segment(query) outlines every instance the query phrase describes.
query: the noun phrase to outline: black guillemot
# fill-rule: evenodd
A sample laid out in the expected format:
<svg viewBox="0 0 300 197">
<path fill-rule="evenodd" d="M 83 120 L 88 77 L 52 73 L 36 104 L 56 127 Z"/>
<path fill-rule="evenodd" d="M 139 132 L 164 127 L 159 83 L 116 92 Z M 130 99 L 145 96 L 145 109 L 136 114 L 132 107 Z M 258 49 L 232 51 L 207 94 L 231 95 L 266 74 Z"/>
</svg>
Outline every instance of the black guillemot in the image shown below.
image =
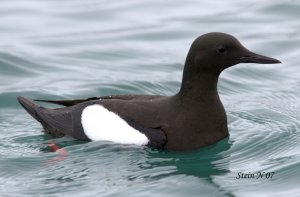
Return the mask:
<svg viewBox="0 0 300 197">
<path fill-rule="evenodd" d="M 192 150 L 213 144 L 228 136 L 227 120 L 226 113 L 219 97 L 217 90 L 218 79 L 221 72 L 227 68 L 240 63 L 251 63 L 270 64 L 279 63 L 281 61 L 254 53 L 245 48 L 236 38 L 230 35 L 223 33 L 214 32 L 205 34 L 197 38 L 192 44 L 187 56 L 184 68 L 181 87 L 178 93 L 172 96 L 152 95 L 116 95 L 90 98 L 81 100 L 59 100 L 55 101 L 47 100 L 36 100 L 39 101 L 52 103 L 66 106 L 61 108 L 53 109 L 44 108 L 23 97 L 18 97 L 18 100 L 31 116 L 41 123 L 46 133 L 56 137 L 67 135 L 80 140 L 102 140 L 125 144 L 145 145 L 156 148 L 163 148 L 171 150 Z"/>
</svg>

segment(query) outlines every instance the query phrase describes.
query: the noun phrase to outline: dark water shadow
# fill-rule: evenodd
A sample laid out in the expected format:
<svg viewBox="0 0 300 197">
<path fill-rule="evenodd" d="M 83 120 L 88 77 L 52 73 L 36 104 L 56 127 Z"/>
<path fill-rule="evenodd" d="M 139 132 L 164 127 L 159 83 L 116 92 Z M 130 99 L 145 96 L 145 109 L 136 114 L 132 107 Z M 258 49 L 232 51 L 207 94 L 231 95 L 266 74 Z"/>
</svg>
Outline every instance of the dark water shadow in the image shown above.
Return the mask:
<svg viewBox="0 0 300 197">
<path fill-rule="evenodd" d="M 230 173 L 228 160 L 226 158 L 230 156 L 226 151 L 230 149 L 231 145 L 229 138 L 225 138 L 216 144 L 195 151 L 183 152 L 165 151 L 151 150 L 147 153 L 148 159 L 146 162 L 147 166 L 143 165 L 139 166 L 141 169 L 145 169 L 167 167 L 175 169 L 166 173 L 162 173 L 156 176 L 147 177 L 146 179 L 160 179 L 166 177 L 177 175 L 184 175 L 196 177 L 206 181 L 217 188 L 226 196 L 233 196 L 233 194 L 229 193 L 222 188 L 219 184 L 214 182 L 214 177 Z"/>
<path fill-rule="evenodd" d="M 206 179 L 212 176 L 217 175 L 221 175 L 229 172 L 226 163 L 219 161 L 228 156 L 224 152 L 230 149 L 231 145 L 228 138 L 222 140 L 216 144 L 194 151 L 185 152 L 163 151 L 148 151 L 148 157 L 153 159 L 148 159 L 148 163 L 150 167 L 163 166 L 172 166 L 176 167 L 176 171 L 172 172 L 171 175 L 179 174 L 190 175 Z M 157 162 L 152 158 L 159 158 L 163 161 L 158 160 Z"/>
</svg>

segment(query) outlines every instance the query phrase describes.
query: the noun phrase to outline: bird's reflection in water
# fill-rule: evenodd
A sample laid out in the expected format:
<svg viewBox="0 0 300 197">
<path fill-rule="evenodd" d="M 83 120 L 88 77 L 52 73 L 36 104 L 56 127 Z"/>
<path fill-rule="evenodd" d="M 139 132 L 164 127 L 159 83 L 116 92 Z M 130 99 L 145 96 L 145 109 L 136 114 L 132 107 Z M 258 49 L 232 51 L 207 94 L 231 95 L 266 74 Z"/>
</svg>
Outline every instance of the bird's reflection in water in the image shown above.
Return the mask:
<svg viewBox="0 0 300 197">
<path fill-rule="evenodd" d="M 203 178 L 208 178 L 215 175 L 219 175 L 224 174 L 229 172 L 228 167 L 225 159 L 228 155 L 224 152 L 229 149 L 231 145 L 229 138 L 225 138 L 216 144 L 201 149 L 196 151 L 186 152 L 160 151 L 148 151 L 148 158 L 151 158 L 146 162 L 149 164 L 146 168 L 151 168 L 168 166 L 174 169 L 168 174 L 162 176 L 166 176 L 178 174 L 190 175 Z M 140 166 L 142 169 L 146 166 Z"/>
<path fill-rule="evenodd" d="M 214 186 L 225 195 L 230 196 L 232 195 L 221 188 L 218 183 L 214 182 L 214 177 L 220 175 L 226 174 L 230 172 L 229 168 L 228 159 L 225 159 L 230 156 L 227 150 L 229 150 L 232 142 L 227 137 L 216 144 L 206 147 L 196 151 L 186 152 L 163 151 L 159 150 L 150 150 L 147 154 L 147 159 L 140 163 L 139 164 L 140 170 L 146 172 L 141 178 L 141 172 L 139 172 L 139 177 L 131 176 L 127 178 L 133 180 L 136 178 L 142 179 L 145 181 L 153 181 L 173 176 L 179 175 L 183 175 L 196 177 L 208 182 Z"/>
</svg>

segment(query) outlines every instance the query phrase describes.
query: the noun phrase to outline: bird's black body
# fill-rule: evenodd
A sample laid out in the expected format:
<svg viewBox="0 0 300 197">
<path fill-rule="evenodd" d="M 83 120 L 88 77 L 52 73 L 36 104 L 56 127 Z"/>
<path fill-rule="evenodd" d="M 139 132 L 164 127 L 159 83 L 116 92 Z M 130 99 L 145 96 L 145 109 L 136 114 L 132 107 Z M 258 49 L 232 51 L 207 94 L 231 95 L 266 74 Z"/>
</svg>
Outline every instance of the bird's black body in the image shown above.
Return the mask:
<svg viewBox="0 0 300 197">
<path fill-rule="evenodd" d="M 90 98 L 85 100 L 53 101 L 38 100 L 42 101 L 67 106 L 63 108 L 53 109 L 48 109 L 38 106 L 32 102 L 22 97 L 18 98 L 23 107 L 37 120 L 42 124 L 46 132 L 54 136 L 59 136 L 68 135 L 81 140 L 89 140 L 84 131 L 81 124 L 81 115 L 83 110 L 88 106 L 98 104 L 112 112 L 117 114 L 131 126 L 147 136 L 149 140 L 149 146 L 174 150 L 192 150 L 212 144 L 228 136 L 227 120 L 225 111 L 218 94 L 217 89 L 217 84 L 220 73 L 225 69 L 239 63 L 279 63 L 278 60 L 259 55 L 249 51 L 245 48 L 233 37 L 227 34 L 219 33 L 209 33 L 197 38 L 192 45 L 187 57 L 185 64 L 182 83 L 180 91 L 175 96 L 137 95 L 118 95 Z"/>
</svg>

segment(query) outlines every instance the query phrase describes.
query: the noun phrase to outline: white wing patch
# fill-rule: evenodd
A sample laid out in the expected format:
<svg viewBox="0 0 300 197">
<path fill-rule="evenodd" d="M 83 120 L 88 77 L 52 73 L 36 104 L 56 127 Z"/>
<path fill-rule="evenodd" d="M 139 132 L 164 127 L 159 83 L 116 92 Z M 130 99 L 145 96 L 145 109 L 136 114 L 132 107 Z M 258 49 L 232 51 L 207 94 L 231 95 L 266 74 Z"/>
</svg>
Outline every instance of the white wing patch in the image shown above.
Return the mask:
<svg viewBox="0 0 300 197">
<path fill-rule="evenodd" d="M 125 121 L 120 117 L 116 114 L 108 110 L 101 105 L 95 104 L 96 105 L 91 105 L 85 108 L 82 113 L 81 117 L 81 121 L 84 131 L 88 138 L 94 141 L 99 141 L 103 140 L 106 141 L 110 141 L 123 144 L 128 144 L 145 145 L 149 142 L 148 138 L 137 130 L 132 127 Z"/>
</svg>

